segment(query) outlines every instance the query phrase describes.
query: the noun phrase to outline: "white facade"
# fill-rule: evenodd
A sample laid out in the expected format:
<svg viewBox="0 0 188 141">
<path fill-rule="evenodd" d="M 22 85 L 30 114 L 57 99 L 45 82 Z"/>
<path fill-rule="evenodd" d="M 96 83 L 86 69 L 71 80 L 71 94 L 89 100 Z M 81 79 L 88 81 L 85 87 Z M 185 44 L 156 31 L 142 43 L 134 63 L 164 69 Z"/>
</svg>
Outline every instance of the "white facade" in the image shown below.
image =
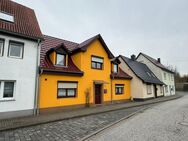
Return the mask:
<svg viewBox="0 0 188 141">
<path fill-rule="evenodd" d="M 131 95 L 132 99 L 146 99 L 153 98 L 155 97 L 154 84 L 150 85 L 151 89 L 151 93 L 148 93 L 148 88 L 147 84 L 143 82 L 140 78 L 138 78 L 135 74 L 123 60 L 120 56 L 119 60 L 121 61 L 120 68 L 134 78 L 131 81 Z M 163 91 L 161 91 L 160 87 L 163 87 L 159 85 L 156 85 L 157 89 L 157 97 L 163 96 Z"/>
<path fill-rule="evenodd" d="M 143 55 L 141 54 L 140 54 L 137 59 L 137 61 L 141 62 L 147 65 L 150 70 L 157 76 L 159 80 L 163 82 L 163 83 L 167 85 L 163 88 L 164 90 L 164 96 L 168 96 L 176 94 L 175 93 L 175 83 L 174 74 L 164 70 L 159 67 L 155 65 Z"/>
<path fill-rule="evenodd" d="M 35 95 L 35 87 L 37 68 L 37 62 L 38 44 L 37 42 L 19 38 L 17 38 L 10 36 L 0 35 L 0 38 L 5 40 L 4 45 L 3 54 L 0 58 L 0 80 L 1 84 L 0 91 L 0 118 L 6 118 L 10 117 L 23 116 L 33 114 Z M 17 58 L 9 57 L 8 53 L 10 49 L 9 48 L 9 41 L 14 41 L 24 43 L 23 50 L 23 57 L 19 59 L 20 58 Z M 14 82 L 14 88 L 13 97 L 11 98 L 2 98 L 4 97 L 3 92 L 4 87 L 3 86 L 4 82 Z"/>
</svg>

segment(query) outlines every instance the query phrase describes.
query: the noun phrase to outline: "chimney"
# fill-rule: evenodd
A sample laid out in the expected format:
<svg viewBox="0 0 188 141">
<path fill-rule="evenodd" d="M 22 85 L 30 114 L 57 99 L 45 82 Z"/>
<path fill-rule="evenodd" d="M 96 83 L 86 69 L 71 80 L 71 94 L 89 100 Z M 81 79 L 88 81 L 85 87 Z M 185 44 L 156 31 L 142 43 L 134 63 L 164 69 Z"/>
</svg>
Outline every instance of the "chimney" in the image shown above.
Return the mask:
<svg viewBox="0 0 188 141">
<path fill-rule="evenodd" d="M 134 55 L 135 54 L 131 55 L 131 60 L 135 61 L 136 60 L 136 56 Z"/>
<path fill-rule="evenodd" d="M 160 63 L 161 63 L 161 59 L 159 58 L 156 60 Z"/>
</svg>

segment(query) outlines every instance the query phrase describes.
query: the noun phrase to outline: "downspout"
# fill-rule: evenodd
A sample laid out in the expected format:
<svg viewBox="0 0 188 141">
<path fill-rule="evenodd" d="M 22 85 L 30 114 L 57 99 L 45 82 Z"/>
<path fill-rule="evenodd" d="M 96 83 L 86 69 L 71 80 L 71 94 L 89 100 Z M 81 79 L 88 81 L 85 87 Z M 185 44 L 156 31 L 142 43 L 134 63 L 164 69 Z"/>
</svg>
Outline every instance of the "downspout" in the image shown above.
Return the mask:
<svg viewBox="0 0 188 141">
<path fill-rule="evenodd" d="M 40 44 L 41 40 L 39 39 L 37 43 L 37 58 L 36 63 L 37 65 L 36 70 L 35 85 L 35 93 L 34 108 L 34 115 L 38 115 L 38 103 L 39 99 L 38 101 L 39 95 L 39 69 L 40 61 L 39 63 L 40 59 Z"/>
<path fill-rule="evenodd" d="M 113 86 L 112 81 L 114 78 L 114 76 L 112 76 L 111 83 L 111 105 L 113 102 Z"/>
</svg>

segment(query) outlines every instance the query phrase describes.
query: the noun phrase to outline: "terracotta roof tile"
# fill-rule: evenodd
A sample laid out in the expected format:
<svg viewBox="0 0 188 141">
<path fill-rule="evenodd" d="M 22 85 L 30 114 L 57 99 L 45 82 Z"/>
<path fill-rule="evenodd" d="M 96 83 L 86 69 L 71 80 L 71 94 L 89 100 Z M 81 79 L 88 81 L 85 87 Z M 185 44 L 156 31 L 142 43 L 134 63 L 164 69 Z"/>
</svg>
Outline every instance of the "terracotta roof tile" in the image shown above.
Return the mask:
<svg viewBox="0 0 188 141">
<path fill-rule="evenodd" d="M 43 36 L 40 29 L 36 16 L 34 10 L 33 10 L 29 8 L 12 1 L 8 0 L 0 0 L 0 11 L 14 16 L 14 22 L 10 22 L 2 20 L 0 20 L 0 31 L 3 32 L 16 35 L 25 37 L 35 39 L 43 39 Z"/>
<path fill-rule="evenodd" d="M 111 73 L 110 77 L 113 79 L 132 79 L 132 77 L 126 73 L 120 68 L 118 73 Z"/>
<path fill-rule="evenodd" d="M 40 63 L 40 67 L 46 70 L 50 70 L 66 72 L 78 73 L 82 73 L 82 72 L 73 62 L 71 58 L 72 57 L 69 57 L 68 62 L 68 67 L 62 67 L 54 66 L 48 57 L 46 53 L 51 49 L 56 47 L 62 44 L 64 44 L 67 49 L 71 51 L 72 50 L 79 45 L 76 43 L 65 40 L 49 36 L 45 35 L 44 36 L 44 41 L 42 42 L 40 55 L 41 55 Z"/>
</svg>

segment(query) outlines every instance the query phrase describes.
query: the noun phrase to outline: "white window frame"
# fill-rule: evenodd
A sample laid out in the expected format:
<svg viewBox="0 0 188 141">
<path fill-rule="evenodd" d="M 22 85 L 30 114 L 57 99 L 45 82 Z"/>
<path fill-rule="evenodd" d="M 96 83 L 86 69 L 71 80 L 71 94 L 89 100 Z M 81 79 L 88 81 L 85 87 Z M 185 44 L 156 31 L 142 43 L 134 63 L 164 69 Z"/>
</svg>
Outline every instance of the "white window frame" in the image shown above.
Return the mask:
<svg viewBox="0 0 188 141">
<path fill-rule="evenodd" d="M 16 84 L 16 81 L 12 80 L 0 80 L 0 101 L 6 101 L 15 100 Z M 5 82 L 14 82 L 13 96 L 14 97 L 7 98 L 2 97 L 4 96 L 4 86 Z"/>
<path fill-rule="evenodd" d="M 4 50 L 5 40 L 0 38 L 0 43 L 1 41 L 3 45 L 0 51 L 0 56 L 4 56 L 3 55 Z"/>
<path fill-rule="evenodd" d="M 164 73 L 164 78 L 166 81 L 166 76 L 167 78 L 165 71 Z"/>
<path fill-rule="evenodd" d="M 57 84 L 57 96 L 58 100 L 60 98 L 76 98 L 77 97 L 78 87 L 78 82 L 74 81 L 76 82 L 62 81 L 58 81 Z M 66 95 L 65 93 L 65 96 L 59 96 L 59 91 L 60 89 L 65 91 Z M 72 96 L 68 94 L 68 91 L 72 91 L 73 90 L 74 91 L 74 95 L 72 95 Z"/>
<path fill-rule="evenodd" d="M 160 93 L 163 93 L 163 86 L 160 86 Z"/>
<path fill-rule="evenodd" d="M 22 59 L 24 55 L 23 56 L 24 52 L 24 43 L 19 42 L 15 41 L 9 41 L 9 46 L 8 57 L 13 58 Z M 18 56 L 12 56 L 10 55 L 11 49 L 11 44 L 16 44 L 21 46 L 21 50 L 19 58 Z"/>
<path fill-rule="evenodd" d="M 59 66 L 66 66 L 66 56 L 67 55 L 63 54 L 56 53 L 56 65 Z M 65 64 L 58 64 L 58 59 L 57 61 L 58 56 L 64 56 L 64 60 L 63 63 Z"/>
<path fill-rule="evenodd" d="M 168 86 L 167 85 L 163 88 L 165 88 L 165 92 L 168 93 Z"/>
<path fill-rule="evenodd" d="M 0 20 L 2 20 L 10 22 L 14 22 L 14 16 L 8 13 L 1 11 L 0 12 Z"/>
<path fill-rule="evenodd" d="M 146 85 L 147 89 L 147 94 L 152 94 L 152 85 L 150 84 L 148 84 Z"/>
<path fill-rule="evenodd" d="M 118 64 L 113 64 L 113 71 L 114 73 L 118 73 Z"/>
</svg>

